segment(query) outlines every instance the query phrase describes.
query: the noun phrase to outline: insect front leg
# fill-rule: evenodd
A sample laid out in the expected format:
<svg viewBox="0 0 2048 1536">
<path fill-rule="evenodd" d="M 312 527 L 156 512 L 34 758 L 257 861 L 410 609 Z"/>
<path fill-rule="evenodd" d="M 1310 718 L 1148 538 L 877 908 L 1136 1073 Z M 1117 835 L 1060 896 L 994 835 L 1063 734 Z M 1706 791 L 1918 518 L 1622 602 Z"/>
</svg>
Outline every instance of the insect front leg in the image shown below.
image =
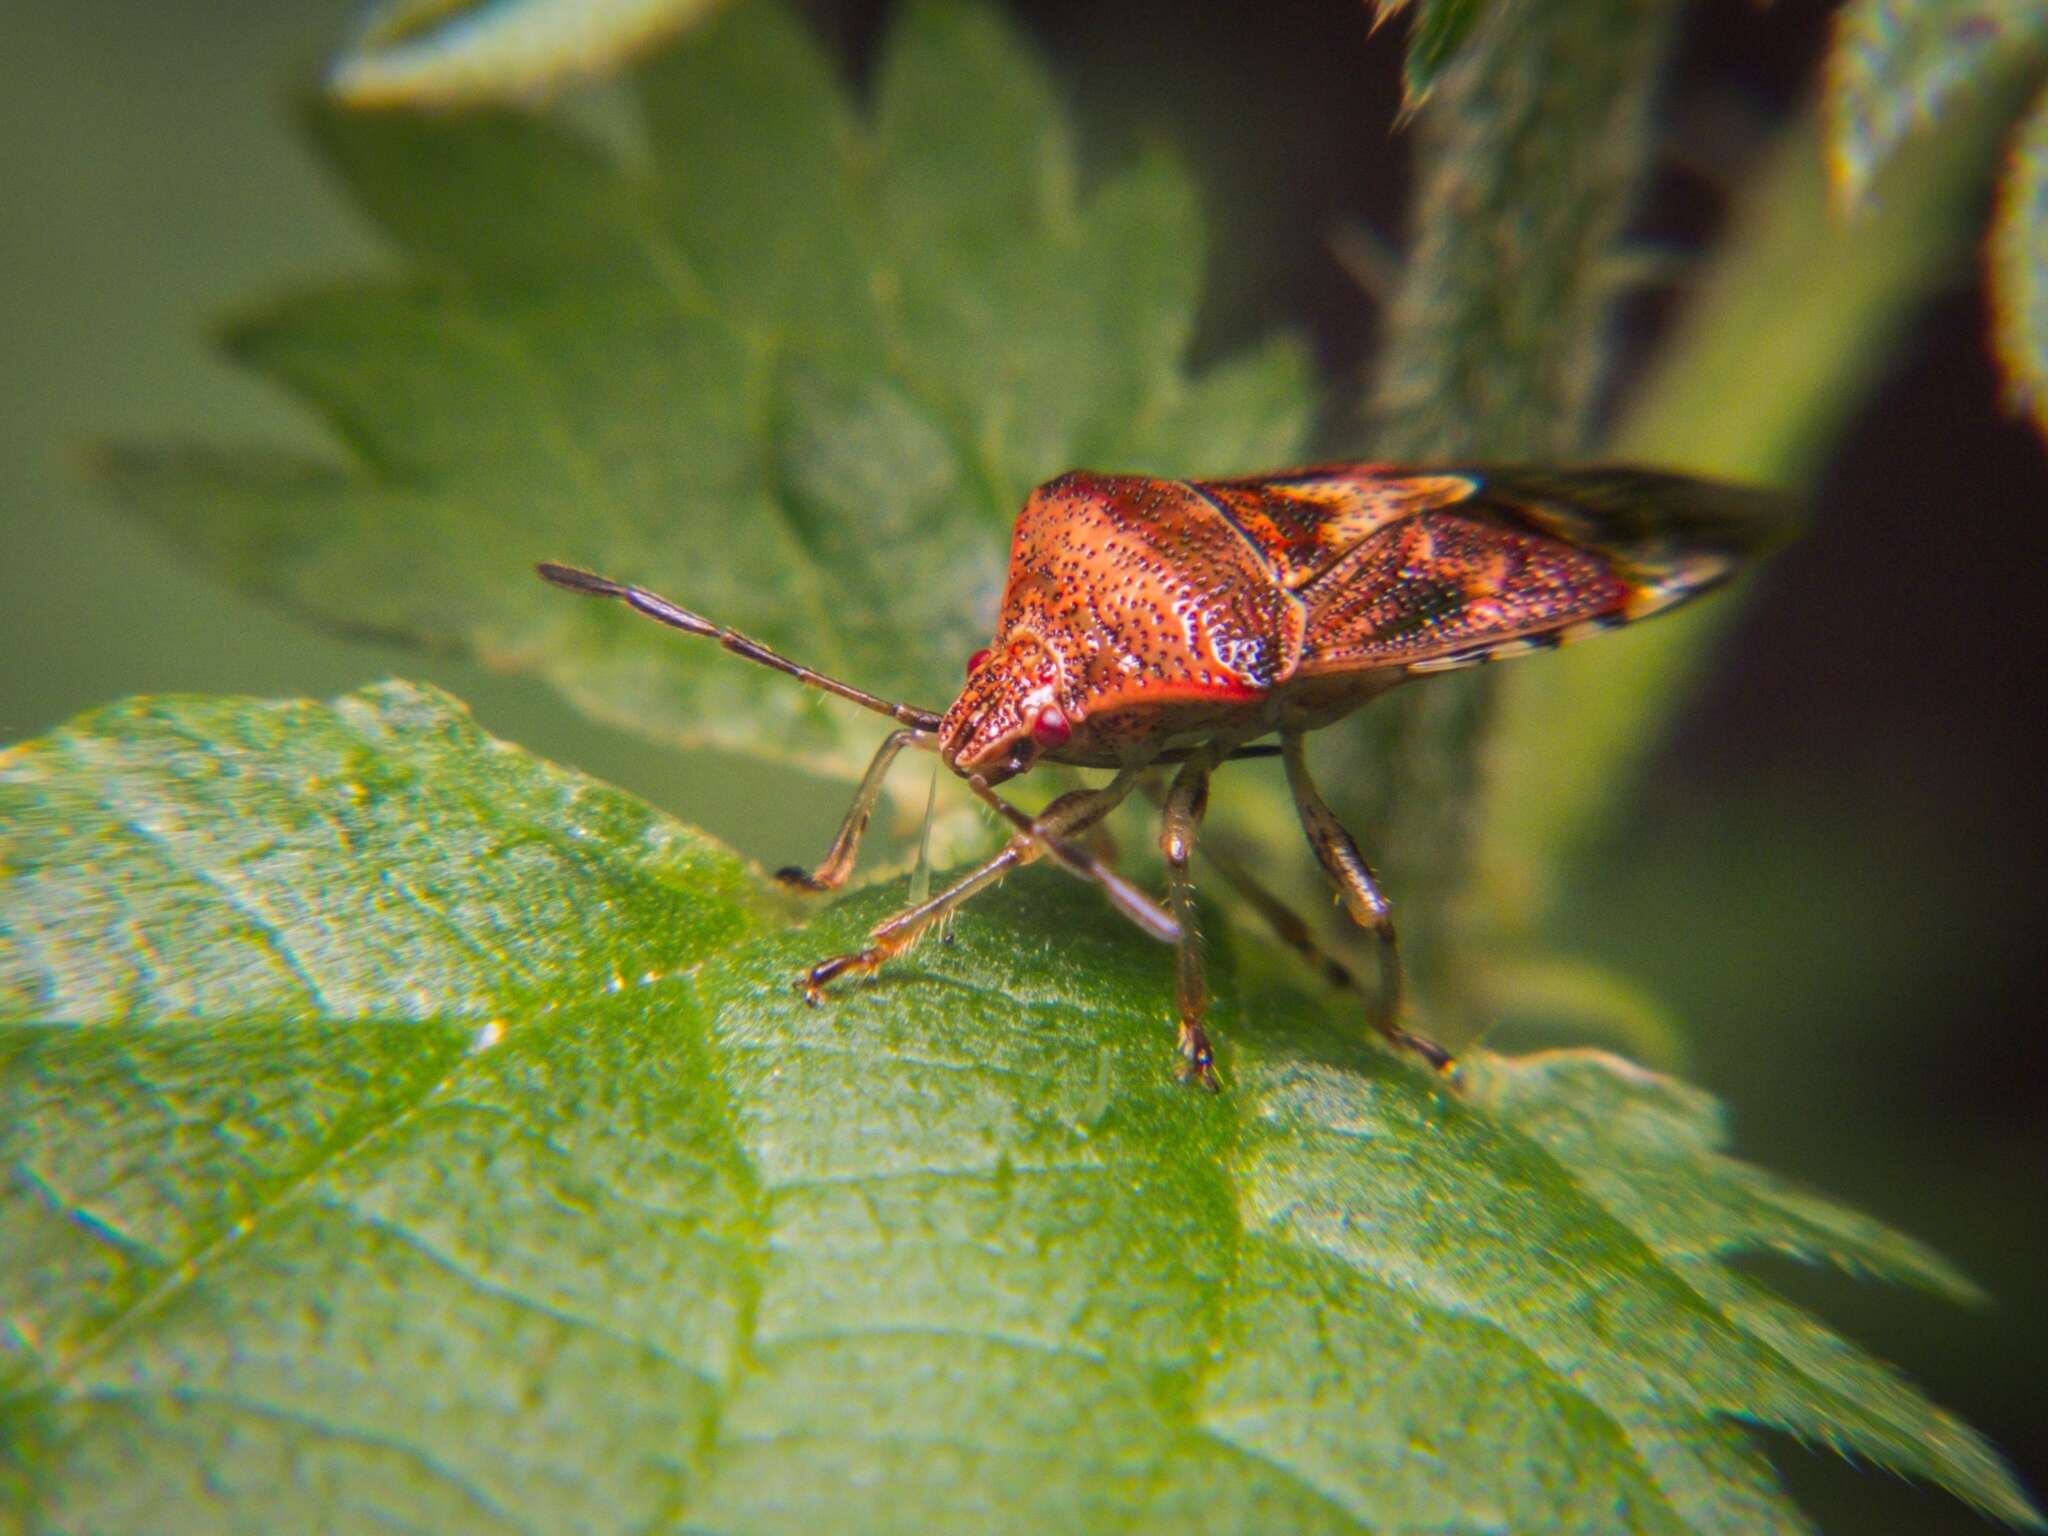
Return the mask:
<svg viewBox="0 0 2048 1536">
<path fill-rule="evenodd" d="M 1067 871 L 1097 886 L 1126 918 L 1148 935 L 1163 942 L 1177 943 L 1180 931 L 1173 917 L 1102 857 L 1083 848 L 1039 818 L 1029 816 L 996 793 L 979 774 L 969 774 L 965 781 L 973 793 Z M 1122 769 L 1104 792 L 1114 792 L 1119 802 L 1144 772 L 1140 766 Z"/>
<path fill-rule="evenodd" d="M 937 738 L 933 731 L 905 728 L 891 733 L 884 739 L 873 756 L 825 859 L 813 872 L 795 865 L 777 870 L 775 878 L 786 886 L 810 892 L 830 892 L 842 886 L 852 871 L 859 847 L 890 766 L 906 746 L 935 751 Z"/>
<path fill-rule="evenodd" d="M 1373 934 L 1378 944 L 1379 986 L 1368 1013 L 1370 1024 L 1392 1044 L 1420 1056 L 1441 1074 L 1454 1074 L 1455 1062 L 1443 1046 L 1405 1029 L 1398 1023 L 1405 990 L 1397 935 L 1389 903 L 1357 845 L 1322 798 L 1307 770 L 1302 735 L 1295 733 L 1282 735 L 1283 762 L 1302 826 L 1317 857 L 1353 920 Z"/>
<path fill-rule="evenodd" d="M 1204 1026 L 1207 996 L 1203 973 L 1203 949 L 1189 868 L 1199 827 L 1206 810 L 1211 774 L 1220 755 L 1214 748 L 1202 748 L 1188 755 L 1164 798 L 1160 832 L 1160 848 L 1165 865 L 1169 908 L 1180 927 L 1176 958 L 1176 998 L 1183 1079 L 1214 1090 L 1213 1051 Z"/>
<path fill-rule="evenodd" d="M 1030 823 L 1040 836 L 1022 832 L 1012 838 L 998 854 L 943 891 L 881 922 L 870 933 L 871 944 L 861 951 L 824 960 L 806 970 L 799 979 L 799 988 L 813 1005 L 822 1002 L 825 987 L 842 976 L 871 974 L 892 958 L 907 951 L 929 929 L 974 896 L 998 883 L 1006 874 L 1041 857 L 1047 850 L 1046 837 L 1062 838 L 1085 831 L 1106 816 L 1126 797 L 1137 778 L 1136 772 L 1127 770 L 1100 788 L 1071 791 L 1057 799 Z"/>
</svg>

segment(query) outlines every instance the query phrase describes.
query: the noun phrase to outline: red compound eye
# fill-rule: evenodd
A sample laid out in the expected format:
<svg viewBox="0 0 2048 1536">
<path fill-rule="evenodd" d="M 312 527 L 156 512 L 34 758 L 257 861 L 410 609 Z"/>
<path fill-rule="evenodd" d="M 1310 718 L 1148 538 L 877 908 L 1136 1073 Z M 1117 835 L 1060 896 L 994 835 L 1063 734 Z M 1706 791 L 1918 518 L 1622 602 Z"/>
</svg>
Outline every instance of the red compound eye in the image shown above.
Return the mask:
<svg viewBox="0 0 2048 1536">
<path fill-rule="evenodd" d="M 966 674 L 970 677 L 979 670 L 990 654 L 990 649 L 985 647 L 975 651 L 968 659 L 966 665 Z"/>
<path fill-rule="evenodd" d="M 1072 725 L 1057 705 L 1047 705 L 1038 711 L 1032 721 L 1030 729 L 1033 741 L 1042 749 L 1055 750 L 1067 744 L 1072 734 Z"/>
</svg>

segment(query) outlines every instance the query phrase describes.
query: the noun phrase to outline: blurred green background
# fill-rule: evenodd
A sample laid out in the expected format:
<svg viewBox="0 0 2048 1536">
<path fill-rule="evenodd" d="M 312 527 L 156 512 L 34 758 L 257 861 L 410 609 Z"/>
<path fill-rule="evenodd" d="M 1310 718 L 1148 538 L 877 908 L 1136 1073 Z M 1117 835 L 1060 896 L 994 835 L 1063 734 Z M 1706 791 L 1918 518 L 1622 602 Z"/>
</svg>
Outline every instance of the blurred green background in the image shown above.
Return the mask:
<svg viewBox="0 0 2048 1536">
<path fill-rule="evenodd" d="M 1914 321 L 1820 478 L 1813 535 L 1749 584 L 1730 642 L 1638 785 L 1615 785 L 1616 817 L 1552 927 L 1568 949 L 1605 959 L 1670 1002 L 1686 1021 L 1697 1079 L 1729 1102 L 1739 1149 L 1932 1241 L 1998 1298 L 1986 1312 L 1774 1268 L 1769 1273 L 1992 1436 L 2039 1495 L 2048 1485 L 2048 1048 L 2042 1044 L 2044 643 L 2034 587 L 2048 571 L 2048 463 L 2028 429 L 2002 414 L 1982 339 L 1982 298 L 1967 270 Z M 80 450 L 98 439 L 321 442 L 312 423 L 210 354 L 209 322 L 288 287 L 379 267 L 378 243 L 326 188 L 291 134 L 290 96 L 347 28 L 347 0 L 75 0 L 7 7 L 0 67 L 0 506 L 9 554 L 0 571 L 0 739 L 17 740 L 115 695 L 160 690 L 325 695 L 386 674 L 431 678 L 471 701 L 487 728 L 635 789 L 770 865 L 814 857 L 835 825 L 844 790 L 760 763 L 677 756 L 581 719 L 540 686 L 457 662 L 320 636 L 181 567 L 120 519 L 78 469 Z M 1200 6 L 1070 3 L 1022 6 L 1077 97 L 1093 153 L 1115 157 L 1150 136 L 1177 141 L 1205 183 L 1215 239 L 1204 346 L 1218 350 L 1277 321 L 1300 327 L 1339 378 L 1370 356 L 1372 311 L 1331 246 L 1341 228 L 1397 225 L 1404 184 L 1395 28 L 1369 39 L 1362 7 L 1344 0 Z M 1639 232 L 1680 252 L 1709 244 L 1728 194 L 1818 67 L 1827 5 L 1698 5 L 1664 112 L 1670 150 Z M 1780 1444 L 1786 1474 L 1831 1531 L 1978 1530 L 1948 1501 Z M 1623 309 L 1621 391 L 1684 298 L 1683 271 Z M 884 6 L 816 6 L 819 23 L 858 62 Z"/>
</svg>

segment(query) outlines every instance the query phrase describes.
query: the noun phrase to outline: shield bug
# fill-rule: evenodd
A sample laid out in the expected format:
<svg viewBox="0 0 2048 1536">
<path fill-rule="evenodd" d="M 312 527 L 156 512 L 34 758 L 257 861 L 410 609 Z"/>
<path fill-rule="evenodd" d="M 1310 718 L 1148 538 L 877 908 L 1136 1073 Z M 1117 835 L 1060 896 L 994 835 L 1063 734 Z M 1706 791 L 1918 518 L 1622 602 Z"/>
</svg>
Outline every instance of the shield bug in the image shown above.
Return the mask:
<svg viewBox="0 0 2048 1536">
<path fill-rule="evenodd" d="M 643 614 L 891 718 L 900 726 L 880 744 L 829 852 L 816 870 L 784 869 L 777 878 L 798 889 L 829 892 L 846 882 L 886 771 L 906 747 L 932 751 L 1014 830 L 1004 849 L 952 885 L 873 928 L 868 948 L 812 965 L 798 982 L 813 1003 L 835 979 L 873 973 L 960 905 L 1016 868 L 1044 856 L 1094 884 L 1139 928 L 1178 947 L 1177 1005 L 1183 1076 L 1214 1086 L 1190 862 L 1214 770 L 1228 759 L 1279 753 L 1305 835 L 1349 915 L 1377 939 L 1378 981 L 1367 993 L 1369 1022 L 1387 1041 L 1448 1073 L 1453 1060 L 1438 1044 L 1403 1027 L 1401 965 L 1390 905 L 1373 871 L 1308 774 L 1303 738 L 1408 680 L 1542 649 L 1658 613 L 1720 584 L 1786 526 L 1782 500 L 1764 492 L 1627 466 L 1428 468 L 1339 463 L 1228 481 L 1182 481 L 1074 471 L 1039 487 L 1018 516 L 995 637 L 968 660 L 965 687 L 942 714 L 883 699 L 803 666 L 645 590 L 576 569 L 544 563 L 540 575 L 571 590 L 622 600 Z M 1162 764 L 1177 768 L 1160 802 L 1166 890 L 1163 907 L 1077 841 Z M 1034 818 L 997 794 L 995 786 L 1043 762 L 1114 770 L 1108 783 L 1063 794 Z M 1217 862 L 1282 936 L 1348 986 L 1352 975 L 1316 950 L 1307 925 L 1234 865 Z"/>
</svg>

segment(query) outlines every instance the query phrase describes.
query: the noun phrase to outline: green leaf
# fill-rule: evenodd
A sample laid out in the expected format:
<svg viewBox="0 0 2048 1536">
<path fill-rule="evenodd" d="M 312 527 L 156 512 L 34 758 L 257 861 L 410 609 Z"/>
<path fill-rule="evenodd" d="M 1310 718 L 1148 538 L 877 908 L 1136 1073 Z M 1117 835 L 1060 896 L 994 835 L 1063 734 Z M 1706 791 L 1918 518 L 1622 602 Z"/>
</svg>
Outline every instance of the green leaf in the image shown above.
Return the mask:
<svg viewBox="0 0 2048 1536">
<path fill-rule="evenodd" d="M 145 522 L 233 582 L 339 627 L 413 638 L 544 675 L 592 713 L 646 732 L 853 772 L 872 735 L 787 683 L 540 585 L 535 560 L 579 563 L 635 580 L 865 687 L 930 708 L 951 700 L 963 661 L 990 633 L 1013 519 L 1030 487 L 1077 463 L 1181 474 L 1264 468 L 1297 455 L 1310 407 L 1302 349 L 1279 341 L 1195 375 L 1184 364 L 1202 258 L 1189 178 L 1157 156 L 1082 190 L 1065 117 L 1039 65 L 998 13 L 982 5 L 924 3 L 906 8 L 880 55 L 872 122 L 856 115 L 834 70 L 803 31 L 771 4 L 739 5 L 642 69 L 634 84 L 647 134 L 642 155 L 613 155 L 546 117 L 312 113 L 312 134 L 351 196 L 393 239 L 404 275 L 300 296 L 229 328 L 233 355 L 289 388 L 333 425 L 350 462 L 311 464 L 248 451 L 122 448 L 107 455 L 108 477 Z"/>
<path fill-rule="evenodd" d="M 1411 26 L 1404 70 L 1404 103 L 1412 110 L 1426 99 L 1440 74 L 1457 52 L 1485 6 L 1487 0 L 1375 0 L 1375 27 L 1415 4 L 1415 16 Z"/>
<path fill-rule="evenodd" d="M 1043 868 L 1021 876 L 893 974 L 809 1009 L 788 984 L 800 963 L 856 941 L 901 889 L 873 889 L 792 932 L 768 923 L 736 858 L 619 794 L 489 739 L 444 695 L 394 683 L 324 704 L 164 698 L 114 706 L 0 759 L 0 996 L 17 1022 L 0 1039 L 0 1499 L 33 1526 L 59 1529 L 808 1530 L 1804 1530 L 1739 1421 L 1760 1422 L 1945 1487 L 2016 1523 L 2035 1516 L 1984 1444 L 1881 1366 L 1726 1262 L 1765 1249 L 1963 1295 L 1966 1285 L 1918 1245 L 1727 1157 L 1710 1101 L 1594 1054 L 1474 1063 L 1464 1099 L 1364 1045 L 1348 1007 L 1221 979 L 1228 1090 L 1205 1096 L 1172 1080 L 1167 951 L 1102 918 L 1094 895 Z"/>
<path fill-rule="evenodd" d="M 369 9 L 353 41 L 331 67 L 326 85 L 336 98 L 352 106 L 427 105 L 438 107 L 523 99 L 602 72 L 714 11 L 725 0 L 380 0 Z"/>
<path fill-rule="evenodd" d="M 2027 411 L 2043 435 L 2048 435 L 2048 94 L 2038 98 L 2013 145 L 2001 184 L 1989 251 L 1994 341 L 2012 407 Z"/>
<path fill-rule="evenodd" d="M 0 785 L 6 811 L 7 945 L 0 971 L 0 1014 L 114 1021 L 209 1017 L 227 1011 L 337 1017 L 486 1019 L 544 995 L 603 990 L 746 931 L 751 885 L 728 856 L 624 794 L 519 754 L 485 736 L 451 700 L 434 691 L 392 684 L 325 705 L 194 699 L 134 702 L 94 715 L 91 726 L 8 755 Z M 671 926 L 651 933 L 649 901 L 686 887 L 691 902 L 657 907 Z"/>
<path fill-rule="evenodd" d="M 2048 0 L 1851 0 L 1836 17 L 1834 39 L 1827 63 L 1831 169 L 1837 195 L 1848 205 L 1861 201 L 1890 157 L 1911 134 L 1943 120 L 1957 94 L 1977 88 L 1990 76 L 2048 42 Z"/>
</svg>

